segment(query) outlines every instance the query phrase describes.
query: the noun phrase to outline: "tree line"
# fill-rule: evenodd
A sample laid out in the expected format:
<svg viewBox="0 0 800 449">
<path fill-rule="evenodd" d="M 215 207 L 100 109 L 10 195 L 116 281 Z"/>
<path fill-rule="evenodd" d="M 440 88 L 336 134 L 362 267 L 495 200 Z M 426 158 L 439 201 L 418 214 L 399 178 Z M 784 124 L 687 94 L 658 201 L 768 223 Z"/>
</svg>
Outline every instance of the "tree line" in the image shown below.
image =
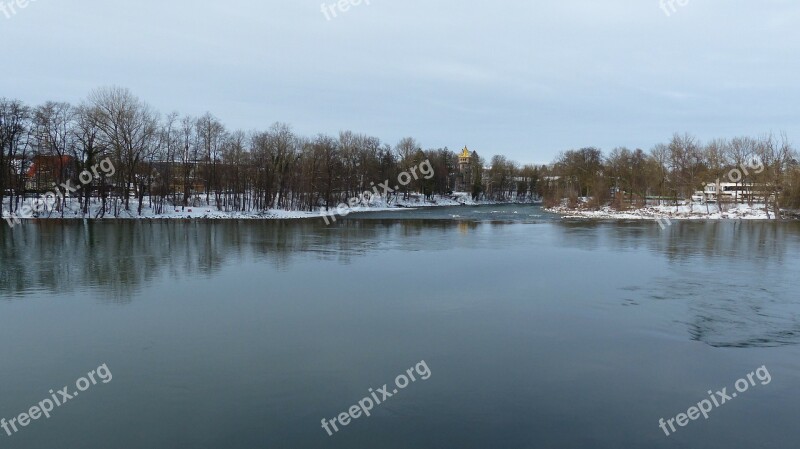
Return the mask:
<svg viewBox="0 0 800 449">
<path fill-rule="evenodd" d="M 330 209 L 387 179 L 393 179 L 409 168 L 428 160 L 436 173 L 431 179 L 417 179 L 397 192 L 388 201 L 420 195 L 432 200 L 436 195 L 450 195 L 465 175 L 459 170 L 457 153 L 445 148 L 424 150 L 413 137 L 404 138 L 393 147 L 376 137 L 344 130 L 337 136 L 321 134 L 311 137 L 297 136 L 287 124 L 275 123 L 267 129 L 247 132 L 229 129 L 211 113 L 196 117 L 170 113 L 163 116 L 127 89 L 112 87 L 94 90 L 80 105 L 49 101 L 33 108 L 18 100 L 0 99 L 0 204 L 10 203 L 10 212 L 16 211 L 25 200 L 63 183 L 109 157 L 116 169 L 112 178 L 92 181 L 76 196 L 60 198 L 53 208 L 63 213 L 68 202 L 78 202 L 81 213 L 86 214 L 92 201 L 103 201 L 99 214 L 117 216 L 122 210 L 140 214 L 147 205 L 157 214 L 173 207 L 211 206 L 226 211 L 305 210 Z M 539 169 L 529 166 L 523 169 L 501 157 L 494 157 L 488 180 L 484 179 L 484 160 L 474 152 L 468 192 L 475 198 L 530 200 L 534 194 L 531 174 Z"/>
<path fill-rule="evenodd" d="M 589 197 L 588 207 L 611 205 L 617 208 L 641 207 L 648 203 L 678 203 L 690 199 L 695 192 L 703 191 L 706 184 L 712 183 L 718 186 L 723 183 L 734 184 L 733 191 L 750 192 L 736 200 L 743 202 L 765 204 L 771 212 L 800 208 L 800 168 L 798 154 L 783 132 L 778 136 L 768 134 L 755 138 L 746 136 L 729 139 L 715 139 L 705 143 L 690 134 L 675 134 L 668 143 L 658 143 L 648 153 L 641 149 L 615 148 L 607 156 L 599 149 L 591 147 L 563 152 L 550 166 L 542 167 L 541 174 L 545 182 L 540 183 L 539 192 L 549 206 L 555 205 L 566 199 L 574 208 L 580 197 Z M 717 199 L 723 209 L 726 196 Z M 780 218 L 781 213 L 775 213 L 776 218 Z"/>
<path fill-rule="evenodd" d="M 679 203 L 714 180 L 758 187 L 772 210 L 800 209 L 800 181 L 796 153 L 785 134 L 713 140 L 704 144 L 689 134 L 675 134 L 668 143 L 657 144 L 651 150 L 616 148 L 606 155 L 595 147 L 564 151 L 549 165 L 521 165 L 499 154 L 487 161 L 474 151 L 467 174 L 459 166 L 459 155 L 447 148 L 423 149 L 416 139 L 407 136 L 393 146 L 369 135 L 344 130 L 336 136 L 321 134 L 310 137 L 296 135 L 288 124 L 276 123 L 264 130 L 230 130 L 210 112 L 198 117 L 170 113 L 163 115 L 123 87 L 98 88 L 78 105 L 51 101 L 31 107 L 18 100 L 0 99 L 0 205 L 10 204 L 9 212 L 16 212 L 25 201 L 66 182 L 107 159 L 116 167 L 111 177 L 95 179 L 74 195 L 59 197 L 53 209 L 63 214 L 69 203 L 78 202 L 78 211 L 86 217 L 92 203 L 99 203 L 98 216 L 117 216 L 124 211 L 141 214 L 146 205 L 158 214 L 172 208 L 207 206 L 230 212 L 265 211 L 271 209 L 314 211 L 320 208 L 330 210 L 376 185 L 428 160 L 434 169 L 432 179 L 417 178 L 387 198 L 387 202 L 423 197 L 430 200 L 464 189 L 472 198 L 503 202 L 543 200 L 549 206 L 566 200 L 574 206 L 580 197 L 590 197 L 589 206 L 640 207 L 651 201 Z"/>
</svg>

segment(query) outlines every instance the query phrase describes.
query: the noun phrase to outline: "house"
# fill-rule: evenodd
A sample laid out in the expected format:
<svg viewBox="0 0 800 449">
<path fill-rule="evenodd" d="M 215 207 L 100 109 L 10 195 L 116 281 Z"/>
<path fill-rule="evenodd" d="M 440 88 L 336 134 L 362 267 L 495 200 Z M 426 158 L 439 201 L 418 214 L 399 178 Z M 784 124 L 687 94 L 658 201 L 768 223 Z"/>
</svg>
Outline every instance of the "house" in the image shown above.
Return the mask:
<svg viewBox="0 0 800 449">
<path fill-rule="evenodd" d="M 691 199 L 714 203 L 718 201 L 740 203 L 758 201 L 763 201 L 764 197 L 768 194 L 767 186 L 762 184 L 749 183 L 743 182 L 739 183 L 721 182 L 716 183 L 705 183 L 703 192 L 696 192 Z"/>
<path fill-rule="evenodd" d="M 75 170 L 74 158 L 70 156 L 62 156 L 38 155 L 33 158 L 32 162 L 27 171 L 26 189 L 30 191 L 42 191 L 50 189 L 52 185 L 69 178 L 73 177 Z"/>
</svg>

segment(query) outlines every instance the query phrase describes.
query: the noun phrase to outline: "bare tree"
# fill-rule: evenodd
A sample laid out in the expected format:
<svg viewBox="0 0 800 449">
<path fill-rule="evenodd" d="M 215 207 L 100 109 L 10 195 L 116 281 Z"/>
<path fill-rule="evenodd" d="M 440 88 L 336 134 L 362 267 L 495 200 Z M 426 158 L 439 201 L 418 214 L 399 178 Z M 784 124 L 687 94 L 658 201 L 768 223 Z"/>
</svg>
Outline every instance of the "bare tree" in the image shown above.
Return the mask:
<svg viewBox="0 0 800 449">
<path fill-rule="evenodd" d="M 74 163 L 69 163 L 69 155 L 73 142 L 74 134 L 72 130 L 74 116 L 74 110 L 70 104 L 61 102 L 48 102 L 34 110 L 35 135 L 37 139 L 40 154 L 51 156 L 47 163 L 53 171 L 52 177 L 44 180 L 48 185 L 38 187 L 47 189 L 52 188 L 60 192 L 61 186 L 65 181 L 74 167 Z M 67 200 L 70 193 L 68 189 L 64 189 L 63 194 L 55 204 L 56 210 L 60 211 L 63 218 Z"/>
<path fill-rule="evenodd" d="M 670 158 L 670 151 L 668 146 L 664 144 L 657 144 L 651 149 L 650 156 L 656 168 L 654 171 L 652 180 L 658 188 L 659 198 L 659 204 L 667 192 L 673 195 L 675 190 L 674 183 L 674 178 L 670 175 L 668 170 Z"/>
<path fill-rule="evenodd" d="M 677 191 L 676 202 L 677 208 L 679 198 L 690 198 L 698 185 L 698 176 L 701 172 L 703 168 L 699 141 L 694 137 L 688 134 L 681 135 L 676 133 L 673 137 L 669 145 L 669 160 L 671 167 L 671 176 L 675 179 Z"/>
<path fill-rule="evenodd" d="M 87 104 L 83 104 L 74 109 L 74 125 L 72 129 L 74 137 L 71 153 L 76 161 L 79 170 L 85 170 L 91 173 L 91 168 L 99 162 L 105 152 L 105 148 L 100 139 L 101 130 L 100 126 L 101 114 L 98 108 Z M 97 181 L 102 194 L 105 198 L 105 179 L 100 178 L 82 186 L 82 215 L 88 215 L 93 189 L 93 184 Z M 104 206 L 101 213 L 105 211 Z"/>
<path fill-rule="evenodd" d="M 0 220 L 4 216 L 4 200 L 7 188 L 11 187 L 9 200 L 10 208 L 9 212 L 14 212 L 15 208 L 14 194 L 19 196 L 24 188 L 21 177 L 24 170 L 24 157 L 20 157 L 19 152 L 28 145 L 25 138 L 30 127 L 29 121 L 31 117 L 30 109 L 18 100 L 10 100 L 2 98 L 0 102 Z M 19 179 L 15 175 L 19 174 Z"/>
<path fill-rule="evenodd" d="M 196 125 L 198 138 L 203 151 L 203 173 L 205 180 L 205 186 L 206 204 L 210 204 L 210 193 L 213 187 L 219 195 L 219 181 L 217 178 L 217 167 L 221 155 L 221 151 L 227 134 L 225 127 L 219 120 L 210 113 L 207 113 L 197 120 Z M 219 208 L 219 198 L 217 198 L 217 207 Z"/>
<path fill-rule="evenodd" d="M 723 177 L 729 165 L 729 161 L 728 157 L 730 153 L 728 140 L 722 139 L 716 139 L 711 141 L 706 145 L 704 150 L 709 172 L 710 178 L 715 180 L 715 186 L 717 205 L 720 212 L 724 212 L 724 200 L 719 193 L 721 189 L 720 181 Z M 709 203 L 706 198 L 706 211 L 710 216 L 710 208 Z"/>
<path fill-rule="evenodd" d="M 158 117 L 155 111 L 148 105 L 133 95 L 128 89 L 113 87 L 95 90 L 90 96 L 90 102 L 98 109 L 100 116 L 99 124 L 106 144 L 114 150 L 115 158 L 121 165 L 116 172 L 120 174 L 118 178 L 122 183 L 123 204 L 126 211 L 130 211 L 129 200 L 132 191 L 139 190 L 139 198 L 138 214 L 141 215 L 144 190 L 143 182 L 137 175 L 139 163 L 155 152 L 155 142 L 158 126 Z"/>
<path fill-rule="evenodd" d="M 761 183 L 764 194 L 765 211 L 769 217 L 769 210 L 770 202 L 772 202 L 775 220 L 782 220 L 781 203 L 782 193 L 784 189 L 785 176 L 787 169 L 793 158 L 794 151 L 786 135 L 782 133 L 779 141 L 776 140 L 772 134 L 762 137 L 758 142 L 756 148 L 756 154 L 763 166 L 764 170 L 760 173 Z"/>
<path fill-rule="evenodd" d="M 726 179 L 726 182 L 733 182 L 736 186 L 736 191 L 735 200 L 738 204 L 742 196 L 746 197 L 751 204 L 752 202 L 752 181 L 750 172 L 744 173 L 741 169 L 751 165 L 756 153 L 757 142 L 753 138 L 747 137 L 738 137 L 731 140 L 727 148 L 727 162 L 733 166 L 730 173 L 738 173 L 732 178 Z M 720 193 L 718 187 L 718 198 Z M 742 188 L 739 187 L 742 182 Z"/>
</svg>

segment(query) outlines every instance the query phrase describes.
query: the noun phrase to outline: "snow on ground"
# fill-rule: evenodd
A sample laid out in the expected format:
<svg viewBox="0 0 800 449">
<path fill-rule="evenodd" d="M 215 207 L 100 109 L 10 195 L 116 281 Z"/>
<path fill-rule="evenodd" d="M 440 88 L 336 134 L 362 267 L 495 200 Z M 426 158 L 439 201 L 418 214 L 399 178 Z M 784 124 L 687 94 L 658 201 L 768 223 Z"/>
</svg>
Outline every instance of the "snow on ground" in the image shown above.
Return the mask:
<svg viewBox="0 0 800 449">
<path fill-rule="evenodd" d="M 732 204 L 724 205 L 722 212 L 717 204 L 691 204 L 678 206 L 648 206 L 643 208 L 624 211 L 617 211 L 607 206 L 598 210 L 578 209 L 570 209 L 563 205 L 545 209 L 546 211 L 560 215 L 565 218 L 616 219 L 635 220 L 639 219 L 650 220 L 659 220 L 663 219 L 676 220 L 722 220 L 726 219 L 747 220 L 766 220 L 775 217 L 772 211 L 768 215 L 763 204 L 755 204 L 751 206 L 746 204 Z"/>
<path fill-rule="evenodd" d="M 117 217 L 107 211 L 103 219 L 150 219 L 154 220 L 169 219 L 257 219 L 268 220 L 291 219 L 322 219 L 323 215 L 338 215 L 336 207 L 325 213 L 323 209 L 315 211 L 306 211 L 273 209 L 265 211 L 251 211 L 245 212 L 219 211 L 212 201 L 211 206 L 205 202 L 205 197 L 195 199 L 194 204 L 201 205 L 188 207 L 165 205 L 163 213 L 157 214 L 148 197 L 144 197 L 142 213 L 138 214 L 138 199 L 131 198 L 128 212 L 121 207 Z M 427 200 L 423 195 L 413 194 L 405 201 L 401 195 L 394 197 L 375 197 L 369 204 L 342 209 L 346 214 L 353 213 L 407 210 L 424 207 L 495 204 L 489 201 L 473 201 L 468 193 L 455 193 L 451 196 L 436 196 L 431 200 Z M 71 200 L 64 214 L 63 219 L 101 218 L 99 213 L 101 208 L 99 200 L 93 198 L 89 213 L 86 217 L 78 211 L 79 207 L 77 200 Z M 25 214 L 16 211 L 21 219 L 62 219 L 61 212 L 49 210 L 34 215 L 30 213 Z M 4 218 L 8 218 L 9 203 L 7 198 L 3 204 Z M 24 203 L 30 205 L 31 199 Z"/>
</svg>

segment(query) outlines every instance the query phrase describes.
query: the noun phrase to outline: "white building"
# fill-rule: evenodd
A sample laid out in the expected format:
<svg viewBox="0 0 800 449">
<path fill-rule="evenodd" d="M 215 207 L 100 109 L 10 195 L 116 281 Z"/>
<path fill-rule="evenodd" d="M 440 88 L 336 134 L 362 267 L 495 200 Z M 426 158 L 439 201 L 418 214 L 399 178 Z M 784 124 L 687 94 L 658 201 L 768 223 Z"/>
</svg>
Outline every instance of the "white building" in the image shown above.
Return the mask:
<svg viewBox="0 0 800 449">
<path fill-rule="evenodd" d="M 706 183 L 702 192 L 696 192 L 692 199 L 695 201 L 699 200 L 714 203 L 721 199 L 724 202 L 736 202 L 763 201 L 766 191 L 766 187 L 760 184 L 746 183 L 721 183 Z"/>
</svg>

